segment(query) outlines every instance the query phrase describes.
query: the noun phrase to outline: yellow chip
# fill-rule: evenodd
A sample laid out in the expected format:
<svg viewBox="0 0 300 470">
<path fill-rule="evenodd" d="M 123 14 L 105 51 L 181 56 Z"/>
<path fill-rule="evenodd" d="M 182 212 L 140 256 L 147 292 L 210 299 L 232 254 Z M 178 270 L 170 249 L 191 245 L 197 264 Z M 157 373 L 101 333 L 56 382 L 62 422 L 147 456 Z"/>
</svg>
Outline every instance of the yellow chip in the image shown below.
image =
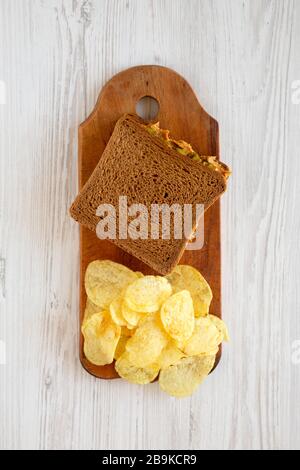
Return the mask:
<svg viewBox="0 0 300 470">
<path fill-rule="evenodd" d="M 161 370 L 159 378 L 159 384 L 162 390 L 172 396 L 180 398 L 192 395 L 192 394 L 208 375 L 211 371 L 215 362 L 215 356 L 200 357 L 195 356 L 193 357 L 186 357 L 181 359 L 178 363 L 167 368 L 168 369 Z"/>
<path fill-rule="evenodd" d="M 195 315 L 196 317 L 203 316 L 207 315 L 209 311 L 209 307 L 212 299 L 212 292 L 210 286 L 200 272 L 191 266 L 187 265 L 177 265 L 174 270 L 170 274 L 166 276 L 172 286 L 174 294 L 175 293 L 182 290 L 188 290 L 192 296 L 194 307 Z"/>
<path fill-rule="evenodd" d="M 110 312 L 112 319 L 117 325 L 122 326 L 127 326 L 127 322 L 123 315 L 122 311 L 122 307 L 123 301 L 122 297 L 116 297 L 111 303 L 109 307 Z"/>
<path fill-rule="evenodd" d="M 156 312 L 162 304 L 172 293 L 172 288 L 169 282 L 164 278 L 160 276 L 145 276 L 140 278 L 131 284 L 126 290 L 124 299 L 127 305 L 134 311 L 143 313 Z"/>
<path fill-rule="evenodd" d="M 214 353 L 217 349 L 220 343 L 222 342 L 223 336 L 208 316 L 206 317 L 201 317 L 196 319 L 194 332 L 184 346 L 183 350 L 185 354 L 189 356 L 200 355 L 210 355 Z"/>
<path fill-rule="evenodd" d="M 228 329 L 224 321 L 217 317 L 213 315 L 209 315 L 209 317 L 212 322 L 223 336 L 223 341 L 229 342 L 230 340 Z"/>
<path fill-rule="evenodd" d="M 137 367 L 144 367 L 155 362 L 160 355 L 162 350 L 166 345 L 168 341 L 168 338 L 159 322 L 155 319 L 145 322 L 137 328 L 133 336 L 128 341 L 126 344 L 126 350 L 128 354 L 129 361 Z"/>
<path fill-rule="evenodd" d="M 157 361 L 161 369 L 165 369 L 172 365 L 176 364 L 181 358 L 185 357 L 185 354 L 174 344 L 170 341 L 167 345 L 162 351 Z"/>
<path fill-rule="evenodd" d="M 175 344 L 177 348 L 183 352 L 185 345 L 187 341 L 188 340 L 184 341 L 174 340 L 174 344 Z"/>
<path fill-rule="evenodd" d="M 137 325 L 142 317 L 146 314 L 144 313 L 138 312 L 132 309 L 128 306 L 126 302 L 123 301 L 122 304 L 122 315 L 125 320 L 126 323 L 133 327 L 137 326 Z"/>
<path fill-rule="evenodd" d="M 89 318 L 95 313 L 99 313 L 103 310 L 98 306 L 96 305 L 88 298 L 87 298 L 85 311 L 84 312 L 84 318 L 83 322 L 85 322 Z"/>
<path fill-rule="evenodd" d="M 139 321 L 138 326 L 140 326 L 146 323 L 150 322 L 154 320 L 158 321 L 161 327 L 162 326 L 160 318 L 160 313 L 158 310 L 157 312 L 147 313 L 142 314 L 142 315 Z"/>
<path fill-rule="evenodd" d="M 117 372 L 121 377 L 130 382 L 136 384 L 143 384 L 141 385 L 147 384 L 153 381 L 157 376 L 159 372 L 159 366 L 156 364 L 151 364 L 145 367 L 141 368 L 134 365 L 129 361 L 129 355 L 127 351 L 115 362 L 115 368 Z"/>
<path fill-rule="evenodd" d="M 194 314 L 193 302 L 190 293 L 186 290 L 182 290 L 168 298 L 162 306 L 160 314 L 163 325 L 168 334 L 176 341 L 183 342 L 189 339 L 193 332 L 195 319 Z"/>
<path fill-rule="evenodd" d="M 204 353 L 201 353 L 197 356 L 202 357 L 212 356 L 216 356 L 219 351 L 219 346 L 215 348 L 214 348 L 209 351 Z M 190 355 L 189 357 L 191 357 Z"/>
<path fill-rule="evenodd" d="M 94 314 L 82 324 L 82 333 L 84 337 L 84 351 L 85 355 L 89 361 L 96 365 L 104 365 L 109 364 L 113 361 L 115 350 L 121 334 L 121 327 L 115 324 L 114 323 L 111 318 L 109 312 L 103 311 L 104 312 Z"/>
<path fill-rule="evenodd" d="M 144 277 L 144 274 L 138 271 L 136 271 L 135 274 L 136 274 L 138 278 L 140 278 Z"/>
<path fill-rule="evenodd" d="M 115 360 L 119 359 L 119 358 L 125 351 L 126 344 L 128 340 L 128 336 L 121 334 L 114 354 L 114 358 Z"/>
<path fill-rule="evenodd" d="M 123 289 L 139 277 L 131 270 L 125 266 L 108 260 L 102 260 L 100 261 L 93 261 L 88 265 L 85 276 L 85 286 L 86 292 L 90 300 L 95 304 L 99 306 L 103 309 L 108 309 L 111 302 L 122 294 Z"/>
</svg>

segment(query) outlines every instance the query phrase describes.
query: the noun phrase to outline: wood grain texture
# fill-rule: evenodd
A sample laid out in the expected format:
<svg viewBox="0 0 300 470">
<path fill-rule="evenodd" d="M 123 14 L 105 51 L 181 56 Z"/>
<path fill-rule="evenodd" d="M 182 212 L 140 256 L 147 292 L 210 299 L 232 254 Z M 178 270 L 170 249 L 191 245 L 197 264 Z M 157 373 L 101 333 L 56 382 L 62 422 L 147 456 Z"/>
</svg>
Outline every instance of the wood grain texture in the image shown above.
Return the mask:
<svg viewBox="0 0 300 470">
<path fill-rule="evenodd" d="M 175 72 L 168 68 L 155 65 L 130 67 L 117 74 L 108 81 L 100 92 L 96 105 L 91 114 L 79 127 L 79 134 L 78 157 L 79 189 L 82 189 L 97 165 L 100 158 L 113 131 L 116 121 L 123 115 L 127 113 L 135 114 L 137 104 L 141 98 L 147 96 L 155 98 L 159 104 L 159 110 L 155 119 L 159 121 L 162 128 L 168 128 L 173 138 L 186 140 L 201 154 L 219 156 L 219 133 L 217 121 L 206 113 L 200 104 L 192 89 L 185 79 Z M 218 201 L 207 210 L 204 216 L 204 242 L 201 250 L 186 250 L 180 260 L 181 264 L 191 265 L 201 272 L 209 283 L 213 293 L 213 300 L 209 310 L 215 315 L 221 318 L 221 260 L 220 237 L 220 202 Z M 80 235 L 80 328 L 83 320 L 86 304 L 86 295 L 84 283 L 85 274 L 88 264 L 97 259 L 109 259 L 127 266 L 135 271 L 139 271 L 145 274 L 159 274 L 142 262 L 122 250 L 107 240 L 99 240 L 95 233 L 81 226 Z M 84 368 L 96 377 L 110 379 L 118 377 L 113 364 L 105 366 L 97 366 L 88 361 L 83 351 L 83 337 L 80 333 L 80 359 Z M 218 365 L 221 355 L 221 346 L 214 365 Z M 174 104 L 176 100 L 180 113 L 174 113 Z"/>
<path fill-rule="evenodd" d="M 0 448 L 69 449 L 158 449 L 300 449 L 300 366 L 292 357 L 293 343 L 300 340 L 299 176 L 300 172 L 299 145 L 300 106 L 292 102 L 292 83 L 300 78 L 300 5 L 298 0 L 89 0 L 0 0 L 0 79 L 6 83 L 6 105 L 0 104 L 0 256 L 1 263 L 0 314 L 0 339 L 6 346 L 6 366 L 0 365 Z M 99 381 L 83 371 L 78 358 L 78 319 L 79 243 L 78 226 L 68 217 L 68 208 L 77 192 L 77 125 L 88 116 L 104 83 L 118 71 L 142 63 L 168 66 L 184 76 L 192 86 L 204 108 L 219 121 L 221 158 L 234 168 L 229 189 L 222 199 L 223 317 L 229 325 L 232 341 L 224 349 L 221 365 L 193 398 L 176 401 L 161 393 L 156 384 L 141 388 L 119 381 Z"/>
</svg>

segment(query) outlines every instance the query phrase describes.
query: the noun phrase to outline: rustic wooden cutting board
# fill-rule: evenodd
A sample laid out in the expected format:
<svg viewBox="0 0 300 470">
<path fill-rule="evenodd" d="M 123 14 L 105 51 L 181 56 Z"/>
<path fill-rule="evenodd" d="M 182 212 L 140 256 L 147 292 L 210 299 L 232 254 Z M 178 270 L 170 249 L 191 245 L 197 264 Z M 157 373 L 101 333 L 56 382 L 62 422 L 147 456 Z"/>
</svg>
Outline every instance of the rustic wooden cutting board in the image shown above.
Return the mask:
<svg viewBox="0 0 300 470">
<path fill-rule="evenodd" d="M 126 70 L 116 75 L 103 87 L 93 112 L 79 127 L 79 187 L 82 188 L 96 166 L 101 155 L 106 146 L 117 120 L 125 113 L 136 113 L 136 103 L 143 97 L 148 96 L 154 97 L 159 102 L 159 111 L 156 119 L 160 121 L 161 127 L 170 130 L 172 137 L 189 142 L 201 154 L 219 156 L 219 134 L 217 121 L 205 112 L 190 86 L 180 75 L 168 68 L 157 66 L 138 66 Z M 211 286 L 213 293 L 213 299 L 210 310 L 214 314 L 221 317 L 221 262 L 220 239 L 220 204 L 218 200 L 205 214 L 205 237 L 203 249 L 196 251 L 185 251 L 180 263 L 189 264 L 200 270 Z M 113 244 L 108 241 L 99 240 L 95 234 L 84 227 L 80 227 L 80 326 L 83 318 L 86 301 L 86 295 L 84 287 L 84 275 L 88 264 L 92 261 L 98 259 L 109 259 L 124 264 L 133 269 L 149 274 L 154 273 L 151 269 Z M 80 357 L 83 367 L 90 373 L 99 378 L 111 379 L 118 377 L 113 365 L 103 366 L 95 366 L 86 359 L 83 350 L 83 338 L 80 334 Z M 217 362 L 222 354 L 220 349 Z"/>
</svg>

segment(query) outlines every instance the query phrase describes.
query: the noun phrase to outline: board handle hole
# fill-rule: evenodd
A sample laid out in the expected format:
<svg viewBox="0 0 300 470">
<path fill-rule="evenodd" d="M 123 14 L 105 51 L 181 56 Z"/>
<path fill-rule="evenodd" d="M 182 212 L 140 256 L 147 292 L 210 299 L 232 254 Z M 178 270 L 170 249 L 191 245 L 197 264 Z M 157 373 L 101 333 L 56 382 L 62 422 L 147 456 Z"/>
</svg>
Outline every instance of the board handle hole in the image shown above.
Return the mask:
<svg viewBox="0 0 300 470">
<path fill-rule="evenodd" d="M 136 112 L 139 117 L 146 121 L 150 121 L 154 120 L 157 116 L 159 112 L 160 107 L 158 102 L 154 97 L 150 96 L 144 96 L 137 102 L 136 107 Z"/>
</svg>

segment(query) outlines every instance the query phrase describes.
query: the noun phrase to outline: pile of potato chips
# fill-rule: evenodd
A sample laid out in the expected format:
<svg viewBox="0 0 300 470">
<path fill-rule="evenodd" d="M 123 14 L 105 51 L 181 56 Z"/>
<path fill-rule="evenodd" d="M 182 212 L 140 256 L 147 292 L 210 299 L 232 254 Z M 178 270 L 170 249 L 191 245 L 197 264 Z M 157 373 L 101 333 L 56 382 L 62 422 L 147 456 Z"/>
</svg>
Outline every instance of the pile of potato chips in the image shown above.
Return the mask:
<svg viewBox="0 0 300 470">
<path fill-rule="evenodd" d="M 159 385 L 169 396 L 184 397 L 192 394 L 213 368 L 217 352 L 222 341 L 229 339 L 226 326 L 223 321 L 209 313 L 209 308 L 212 298 L 212 292 L 207 282 L 197 270 L 187 265 L 178 265 L 171 274 L 164 277 L 145 275 L 131 270 L 123 265 L 107 260 L 90 262 L 86 272 L 85 281 L 87 301 L 82 330 L 84 338 L 84 352 L 87 359 L 95 365 L 106 365 L 115 361 L 115 369 L 120 376 L 130 382 L 137 384 L 147 384 L 159 377 Z"/>
</svg>

